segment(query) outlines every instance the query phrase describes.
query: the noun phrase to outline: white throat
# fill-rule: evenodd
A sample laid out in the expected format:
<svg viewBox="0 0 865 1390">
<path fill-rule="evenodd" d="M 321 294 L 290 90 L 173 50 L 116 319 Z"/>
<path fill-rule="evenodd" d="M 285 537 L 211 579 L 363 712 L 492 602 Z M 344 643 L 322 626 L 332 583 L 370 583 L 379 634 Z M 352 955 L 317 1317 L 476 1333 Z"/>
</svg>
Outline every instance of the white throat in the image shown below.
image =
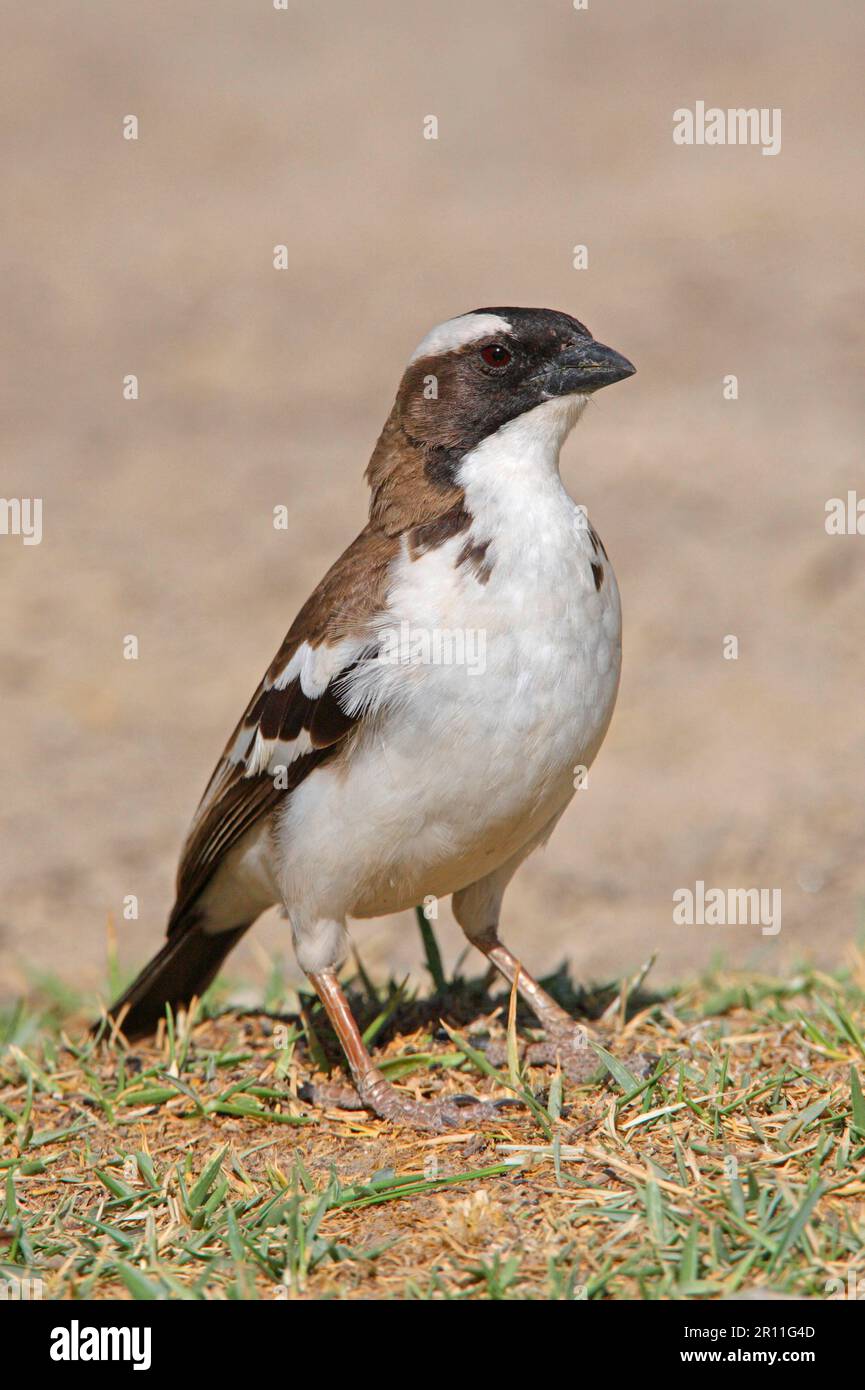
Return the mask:
<svg viewBox="0 0 865 1390">
<path fill-rule="evenodd" d="M 467 509 L 473 518 L 472 532 L 477 537 L 494 537 L 521 512 L 527 522 L 534 517 L 539 521 L 551 506 L 574 509 L 559 477 L 559 458 L 562 445 L 584 410 L 588 399 L 585 395 L 574 394 L 549 400 L 517 417 L 486 438 L 463 458 L 456 475 L 456 482 L 464 489 Z"/>
</svg>

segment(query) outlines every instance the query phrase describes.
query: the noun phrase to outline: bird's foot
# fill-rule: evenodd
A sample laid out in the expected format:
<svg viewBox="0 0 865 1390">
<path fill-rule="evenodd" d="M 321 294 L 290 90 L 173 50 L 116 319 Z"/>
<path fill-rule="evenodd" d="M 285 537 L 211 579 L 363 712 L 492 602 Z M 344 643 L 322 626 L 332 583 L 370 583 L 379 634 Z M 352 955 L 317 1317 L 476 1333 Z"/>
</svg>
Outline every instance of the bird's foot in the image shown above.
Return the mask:
<svg viewBox="0 0 865 1390">
<path fill-rule="evenodd" d="M 353 1110 L 371 1110 L 378 1116 L 391 1122 L 420 1132 L 441 1133 L 451 1129 L 469 1127 L 493 1120 L 501 1121 L 505 1108 L 523 1108 L 521 1102 L 509 1100 L 484 1101 L 469 1095 L 453 1095 L 434 1101 L 417 1101 L 399 1091 L 379 1073 L 373 1072 L 364 1077 L 356 1089 L 330 1084 L 308 1084 L 301 1089 L 300 1097 L 316 1105 Z"/>
<path fill-rule="evenodd" d="M 607 1067 L 590 1045 L 592 1038 L 585 1030 L 575 1023 L 565 1027 L 557 1026 L 545 1028 L 545 1038 L 543 1042 L 530 1044 L 526 1051 L 525 1060 L 531 1065 L 553 1065 L 560 1064 L 565 1075 L 576 1084 L 598 1083 L 607 1076 Z M 627 1058 L 627 1069 L 640 1081 L 648 1080 L 658 1063 L 658 1056 L 636 1053 Z"/>
<path fill-rule="evenodd" d="M 569 1080 L 577 1084 L 585 1084 L 602 1079 L 607 1072 L 591 1045 L 586 1029 L 575 1023 L 545 1027 L 545 1037 L 543 1041 L 529 1044 L 523 1058 L 528 1065 L 561 1065 L 562 1070 Z"/>
<path fill-rule="evenodd" d="M 590 1037 L 585 1029 L 572 1020 L 566 1022 L 544 1023 L 544 1040 L 526 1044 L 521 1057 L 525 1064 L 535 1066 L 555 1066 L 560 1064 L 565 1075 L 575 1084 L 585 1084 L 603 1079 L 605 1068 L 590 1045 Z M 507 1059 L 507 1047 L 505 1041 L 496 1039 L 485 1048 L 485 1056 L 495 1066 L 503 1065 Z"/>
</svg>

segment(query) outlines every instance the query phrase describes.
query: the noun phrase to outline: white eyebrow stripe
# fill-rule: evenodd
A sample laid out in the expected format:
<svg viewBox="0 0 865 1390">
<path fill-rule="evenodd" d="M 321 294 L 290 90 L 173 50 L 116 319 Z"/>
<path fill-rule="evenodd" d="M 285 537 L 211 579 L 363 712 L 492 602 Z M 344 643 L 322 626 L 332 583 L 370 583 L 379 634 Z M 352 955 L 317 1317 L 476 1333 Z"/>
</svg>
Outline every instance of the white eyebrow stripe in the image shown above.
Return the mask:
<svg viewBox="0 0 865 1390">
<path fill-rule="evenodd" d="M 511 331 L 511 324 L 498 315 L 469 313 L 444 322 L 431 329 L 411 355 L 408 365 L 423 357 L 440 355 L 454 350 L 491 334 Z"/>
</svg>

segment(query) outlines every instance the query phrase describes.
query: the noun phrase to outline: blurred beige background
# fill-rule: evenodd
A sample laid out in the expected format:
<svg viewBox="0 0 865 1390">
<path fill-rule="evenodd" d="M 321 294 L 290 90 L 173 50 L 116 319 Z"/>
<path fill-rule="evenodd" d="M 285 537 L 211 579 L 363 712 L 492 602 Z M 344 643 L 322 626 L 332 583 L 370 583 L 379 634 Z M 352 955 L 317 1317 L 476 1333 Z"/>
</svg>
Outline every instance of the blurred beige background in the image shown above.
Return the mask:
<svg viewBox="0 0 865 1390">
<path fill-rule="evenodd" d="M 409 352 L 431 324 L 479 305 L 516 303 L 567 309 L 638 364 L 637 378 L 600 395 L 565 449 L 562 471 L 575 498 L 588 506 L 615 564 L 625 606 L 624 676 L 617 713 L 599 761 L 547 850 L 522 869 L 505 904 L 509 939 L 539 969 L 567 959 L 584 979 L 622 974 L 658 949 L 657 979 L 681 978 L 722 953 L 729 963 L 782 971 L 805 959 L 839 966 L 862 929 L 865 537 L 826 535 L 825 501 L 864 486 L 862 383 L 863 11 L 854 3 L 593 0 L 579 13 L 568 0 L 338 0 L 275 11 L 269 0 L 48 0 L 5 5 L 3 315 L 4 495 L 44 498 L 43 544 L 1 536 L 3 724 L 0 996 L 8 998 L 46 969 L 89 989 L 103 979 L 107 917 L 114 916 L 126 965 L 141 964 L 161 940 L 180 839 L 222 744 L 303 598 L 364 521 L 363 470 Z M 674 146 L 672 111 L 695 104 L 782 108 L 782 150 Z M 674 926 L 672 892 L 699 879 L 711 886 L 781 888 L 784 928 Z M 417 933 L 409 915 L 356 928 L 368 969 L 419 968 Z M 273 952 L 291 953 L 286 926 L 271 913 L 237 952 L 232 973 L 255 985 Z M 443 906 L 442 937 L 451 965 L 462 941 Z M 122 400 L 124 374 L 140 376 L 140 400 Z M 139 896 L 139 921 L 121 920 L 126 894 Z M 140 660 L 123 660 L 124 635 L 139 636 Z M 120 137 L 128 113 L 141 121 L 137 143 Z M 572 269 L 574 244 L 589 246 L 589 269 Z M 289 269 L 272 269 L 274 244 L 288 245 Z M 739 637 L 739 660 L 722 659 L 724 635 Z M 723 400 L 722 380 L 738 375 L 739 400 Z M 286 503 L 289 530 L 273 529 L 272 509 Z M 421 138 L 427 114 L 439 118 L 438 141 Z"/>
</svg>

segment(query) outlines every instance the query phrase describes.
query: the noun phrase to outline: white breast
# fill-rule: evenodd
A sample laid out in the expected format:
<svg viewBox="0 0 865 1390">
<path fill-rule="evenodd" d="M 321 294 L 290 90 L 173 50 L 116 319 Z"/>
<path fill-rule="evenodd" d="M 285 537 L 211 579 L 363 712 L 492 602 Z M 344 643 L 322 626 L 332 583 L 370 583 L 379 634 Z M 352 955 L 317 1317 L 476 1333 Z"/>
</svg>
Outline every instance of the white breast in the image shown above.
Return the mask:
<svg viewBox="0 0 865 1390">
<path fill-rule="evenodd" d="M 457 890 L 506 861 L 560 811 L 573 793 L 576 767 L 590 765 L 604 736 L 615 702 L 620 666 L 620 611 L 617 585 L 608 559 L 597 554 L 584 515 L 564 490 L 557 469 L 560 444 L 585 402 L 575 397 L 547 403 L 506 426 L 464 459 L 460 476 L 473 527 L 413 561 L 406 550 L 395 565 L 384 632 L 399 660 L 381 659 L 358 678 L 377 710 L 347 763 L 318 770 L 292 797 L 281 829 L 282 883 L 289 909 L 303 898 L 302 916 L 378 915 Z M 466 545 L 487 543 L 485 584 L 472 564 L 457 562 Z M 598 589 L 592 563 L 603 566 Z"/>
</svg>

